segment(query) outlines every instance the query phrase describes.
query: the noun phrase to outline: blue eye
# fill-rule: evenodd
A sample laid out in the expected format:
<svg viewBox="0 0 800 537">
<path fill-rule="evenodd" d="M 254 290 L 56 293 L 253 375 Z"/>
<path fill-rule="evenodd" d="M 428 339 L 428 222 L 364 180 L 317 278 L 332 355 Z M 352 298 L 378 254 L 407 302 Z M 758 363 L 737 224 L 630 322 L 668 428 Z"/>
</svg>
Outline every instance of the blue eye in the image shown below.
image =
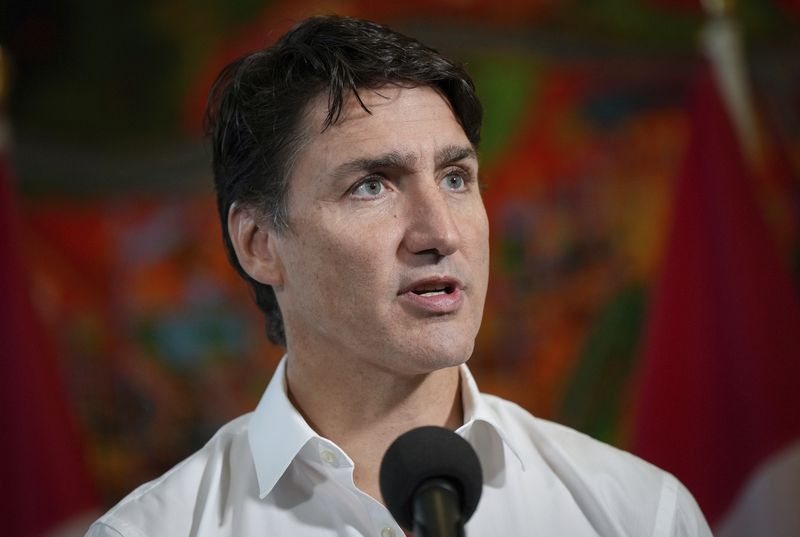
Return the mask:
<svg viewBox="0 0 800 537">
<path fill-rule="evenodd" d="M 450 173 L 443 179 L 443 183 L 446 188 L 453 190 L 463 190 L 465 187 L 465 179 L 461 174 L 457 173 Z"/>
<path fill-rule="evenodd" d="M 380 195 L 384 189 L 383 183 L 378 179 L 370 179 L 360 183 L 353 191 L 353 194 L 358 197 L 374 197 Z"/>
</svg>

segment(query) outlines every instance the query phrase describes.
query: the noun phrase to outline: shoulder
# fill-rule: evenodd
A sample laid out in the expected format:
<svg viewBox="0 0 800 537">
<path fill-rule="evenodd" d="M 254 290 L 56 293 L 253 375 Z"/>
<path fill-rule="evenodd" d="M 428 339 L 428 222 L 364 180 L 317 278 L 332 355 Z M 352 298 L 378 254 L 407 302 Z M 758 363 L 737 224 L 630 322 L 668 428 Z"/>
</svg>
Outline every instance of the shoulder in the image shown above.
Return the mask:
<svg viewBox="0 0 800 537">
<path fill-rule="evenodd" d="M 496 424 L 509 443 L 518 451 L 524 466 L 538 466 L 565 486 L 581 509 L 597 526 L 606 528 L 611 534 L 672 535 L 681 527 L 692 526 L 698 530 L 684 535 L 711 535 L 706 523 L 690 492 L 671 474 L 630 453 L 607 444 L 568 427 L 536 417 L 514 403 L 491 395 L 481 395 L 497 420 Z"/>
<path fill-rule="evenodd" d="M 490 395 L 483 395 L 484 400 L 492 410 L 497 420 L 497 425 L 512 446 L 519 451 L 524 463 L 524 452 L 528 458 L 540 459 L 554 470 L 563 473 L 567 472 L 579 476 L 591 486 L 598 486 L 612 478 L 623 489 L 632 487 L 649 489 L 658 491 L 667 474 L 653 465 L 633 455 L 566 426 L 536 417 L 515 403 Z M 593 479 L 602 476 L 602 480 Z"/>
<path fill-rule="evenodd" d="M 232 486 L 253 488 L 254 470 L 247 437 L 247 426 L 250 414 L 246 414 L 226 424 L 199 450 L 158 478 L 142 485 L 132 492 L 100 518 L 90 528 L 87 537 L 178 537 L 190 534 L 199 521 L 194 519 L 202 514 L 223 517 L 228 509 L 227 502 L 234 497 L 240 497 L 247 490 L 231 491 Z M 231 479 L 232 474 L 242 474 L 241 478 Z"/>
<path fill-rule="evenodd" d="M 520 449 L 531 448 L 550 459 L 560 459 L 578 469 L 584 469 L 590 472 L 607 472 L 611 469 L 626 472 L 631 471 L 649 476 L 660 476 L 663 472 L 645 461 L 629 453 L 593 438 L 572 428 L 534 416 L 517 404 L 492 395 L 482 394 L 482 397 L 492 411 L 498 426 L 512 444 L 520 444 Z"/>
</svg>

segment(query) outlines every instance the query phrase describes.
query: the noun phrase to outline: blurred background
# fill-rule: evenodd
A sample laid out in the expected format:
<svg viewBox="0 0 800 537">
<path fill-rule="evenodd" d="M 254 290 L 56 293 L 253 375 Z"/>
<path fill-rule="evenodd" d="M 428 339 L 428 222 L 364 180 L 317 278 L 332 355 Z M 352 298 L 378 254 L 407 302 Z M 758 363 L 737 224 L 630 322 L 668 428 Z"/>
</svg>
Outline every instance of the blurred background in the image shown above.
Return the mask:
<svg viewBox="0 0 800 537">
<path fill-rule="evenodd" d="M 553 0 L 410 0 L 395 2 L 318 0 L 156 1 L 45 0 L 32 2 L 6 0 L 0 4 L 2 62 L 0 148 L 2 331 L 0 372 L 2 505 L 10 536 L 39 536 L 74 529 L 197 449 L 225 422 L 254 408 L 282 352 L 266 342 L 260 314 L 224 257 L 201 118 L 209 85 L 227 61 L 269 44 L 306 15 L 336 13 L 378 20 L 466 63 L 486 109 L 481 164 L 492 233 L 492 275 L 484 322 L 470 366 L 483 390 L 516 401 L 539 417 L 555 420 L 633 452 L 675 473 L 693 493 L 721 535 L 796 535 L 800 530 L 800 351 L 800 227 L 800 2 L 793 0 Z"/>
</svg>

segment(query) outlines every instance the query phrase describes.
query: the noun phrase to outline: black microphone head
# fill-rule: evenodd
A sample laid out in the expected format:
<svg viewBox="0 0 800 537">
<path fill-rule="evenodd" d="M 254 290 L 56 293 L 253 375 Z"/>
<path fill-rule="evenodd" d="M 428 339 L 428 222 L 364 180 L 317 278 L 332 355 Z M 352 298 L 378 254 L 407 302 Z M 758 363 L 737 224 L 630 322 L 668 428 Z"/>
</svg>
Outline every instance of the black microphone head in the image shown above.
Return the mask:
<svg viewBox="0 0 800 537">
<path fill-rule="evenodd" d="M 424 426 L 409 431 L 399 436 L 389 447 L 381 464 L 379 480 L 382 495 L 388 509 L 400 525 L 410 531 L 413 526 L 413 501 L 415 492 L 427 479 L 442 478 L 450 482 L 459 493 L 460 504 L 464 522 L 470 518 L 477 507 L 482 491 L 482 471 L 478 457 L 471 445 L 459 435 L 445 428 L 433 426 Z"/>
</svg>

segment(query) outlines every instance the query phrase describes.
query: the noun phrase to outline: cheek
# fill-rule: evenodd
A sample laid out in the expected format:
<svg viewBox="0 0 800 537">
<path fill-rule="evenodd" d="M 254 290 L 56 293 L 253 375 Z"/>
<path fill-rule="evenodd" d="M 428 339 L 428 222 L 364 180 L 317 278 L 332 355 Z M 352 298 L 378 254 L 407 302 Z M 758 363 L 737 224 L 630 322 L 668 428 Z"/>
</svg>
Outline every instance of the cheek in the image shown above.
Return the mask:
<svg viewBox="0 0 800 537">
<path fill-rule="evenodd" d="M 478 322 L 481 318 L 488 284 L 490 263 L 489 246 L 489 226 L 485 211 L 481 205 L 480 210 L 473 214 L 472 224 L 469 229 L 466 241 L 468 250 L 467 255 L 471 266 L 476 300 L 474 304 Z"/>
<path fill-rule="evenodd" d="M 352 300 L 356 300 L 357 296 L 387 283 L 387 279 L 391 277 L 394 258 L 391 243 L 378 226 L 363 226 L 349 225 L 318 229 L 307 235 L 307 239 L 301 246 L 301 251 L 312 252 L 305 260 L 297 259 L 295 264 L 300 265 L 307 278 L 313 280 L 318 290 L 326 295 L 336 295 L 340 298 L 348 299 L 345 295 L 353 295 Z"/>
<path fill-rule="evenodd" d="M 464 228 L 465 239 L 465 243 L 464 247 L 469 250 L 470 256 L 477 269 L 484 266 L 488 272 L 489 250 L 489 232 L 488 219 L 482 203 L 473 207 L 464 220 L 470 224 Z"/>
</svg>

